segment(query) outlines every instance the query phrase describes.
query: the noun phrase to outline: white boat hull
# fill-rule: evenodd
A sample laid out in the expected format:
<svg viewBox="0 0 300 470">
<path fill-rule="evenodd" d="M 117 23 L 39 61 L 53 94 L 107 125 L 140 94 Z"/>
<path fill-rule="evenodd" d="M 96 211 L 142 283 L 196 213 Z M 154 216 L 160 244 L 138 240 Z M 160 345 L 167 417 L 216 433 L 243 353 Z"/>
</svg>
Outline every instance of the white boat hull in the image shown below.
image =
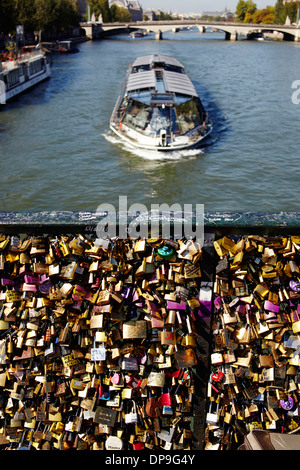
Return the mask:
<svg viewBox="0 0 300 470">
<path fill-rule="evenodd" d="M 195 148 L 199 147 L 203 140 L 207 138 L 211 133 L 213 129 L 213 125 L 209 125 L 205 134 L 197 139 L 190 141 L 186 138 L 182 137 L 176 138 L 173 142 L 168 144 L 164 146 L 160 144 L 159 139 L 148 138 L 136 132 L 129 129 L 129 134 L 126 129 L 125 132 L 119 129 L 113 125 L 110 125 L 110 129 L 122 140 L 136 148 L 154 151 L 164 152 L 188 149 Z"/>
<path fill-rule="evenodd" d="M 8 101 L 12 99 L 33 87 L 50 77 L 50 66 L 48 62 L 47 62 L 43 70 L 33 75 L 27 79 L 22 81 L 11 88 L 7 89 L 3 81 L 1 81 L 0 86 L 0 104 L 4 104 Z"/>
</svg>

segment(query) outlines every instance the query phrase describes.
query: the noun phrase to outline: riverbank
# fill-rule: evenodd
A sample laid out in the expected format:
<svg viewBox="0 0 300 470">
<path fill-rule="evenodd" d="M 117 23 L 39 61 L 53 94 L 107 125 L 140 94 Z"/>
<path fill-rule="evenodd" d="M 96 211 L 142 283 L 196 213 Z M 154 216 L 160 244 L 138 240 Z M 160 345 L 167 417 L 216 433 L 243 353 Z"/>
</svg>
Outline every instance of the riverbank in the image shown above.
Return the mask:
<svg viewBox="0 0 300 470">
<path fill-rule="evenodd" d="M 63 31 L 59 33 L 51 31 L 45 31 L 39 36 L 38 32 L 32 33 L 26 33 L 23 44 L 18 44 L 17 43 L 18 47 L 37 44 L 40 42 L 54 42 L 58 41 L 67 40 L 71 41 L 75 44 L 79 44 L 88 41 L 89 39 L 86 35 L 85 31 L 82 28 L 78 27 L 76 28 L 70 29 Z M 9 35 L 3 36 L 3 34 L 0 38 L 0 51 L 5 51 L 10 44 L 15 44 L 16 38 Z"/>
</svg>

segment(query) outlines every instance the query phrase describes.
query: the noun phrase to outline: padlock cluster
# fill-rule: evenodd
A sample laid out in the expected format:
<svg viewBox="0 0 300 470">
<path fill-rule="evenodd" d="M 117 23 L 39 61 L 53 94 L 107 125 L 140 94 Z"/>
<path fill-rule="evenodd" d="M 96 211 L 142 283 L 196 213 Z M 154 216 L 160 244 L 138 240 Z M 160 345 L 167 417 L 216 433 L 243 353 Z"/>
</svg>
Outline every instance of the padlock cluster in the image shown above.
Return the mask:
<svg viewBox="0 0 300 470">
<path fill-rule="evenodd" d="M 214 288 L 214 317 L 212 326 L 213 346 L 211 357 L 211 372 L 208 390 L 208 400 L 206 438 L 206 450 L 236 449 L 243 443 L 244 435 L 253 430 L 262 429 L 280 433 L 294 433 L 300 430 L 299 397 L 300 371 L 299 367 L 300 341 L 300 236 L 260 236 L 250 235 L 248 236 L 225 236 L 215 241 L 214 245 L 217 256 L 216 273 Z"/>
<path fill-rule="evenodd" d="M 197 334 L 195 326 L 201 277 L 201 248 L 196 242 L 152 239 L 140 240 L 98 240 L 93 234 L 55 235 L 0 236 L 0 449 L 65 450 L 95 450 L 190 449 L 194 445 L 191 420 L 194 385 L 192 368 L 197 364 L 196 349 Z"/>
</svg>

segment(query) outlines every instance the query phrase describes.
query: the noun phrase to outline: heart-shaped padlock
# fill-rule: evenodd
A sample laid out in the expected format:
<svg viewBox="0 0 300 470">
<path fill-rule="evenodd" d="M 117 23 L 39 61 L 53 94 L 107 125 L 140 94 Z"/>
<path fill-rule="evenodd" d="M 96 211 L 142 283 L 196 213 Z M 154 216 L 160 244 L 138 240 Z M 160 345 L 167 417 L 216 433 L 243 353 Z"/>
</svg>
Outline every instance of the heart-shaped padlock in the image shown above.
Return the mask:
<svg viewBox="0 0 300 470">
<path fill-rule="evenodd" d="M 219 372 L 215 372 L 212 376 L 212 380 L 216 382 L 220 382 L 222 381 L 224 377 L 224 373 L 221 371 L 217 371 Z"/>
<path fill-rule="evenodd" d="M 110 380 L 114 385 L 118 385 L 120 381 L 120 375 L 118 373 L 114 373 L 110 379 Z"/>
</svg>

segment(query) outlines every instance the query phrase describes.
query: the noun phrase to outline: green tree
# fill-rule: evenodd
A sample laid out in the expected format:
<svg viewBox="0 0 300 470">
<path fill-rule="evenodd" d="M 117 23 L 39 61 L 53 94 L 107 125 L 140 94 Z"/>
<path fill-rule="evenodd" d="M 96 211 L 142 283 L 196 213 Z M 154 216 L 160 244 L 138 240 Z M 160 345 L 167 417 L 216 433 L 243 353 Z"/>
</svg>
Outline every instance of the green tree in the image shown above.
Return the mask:
<svg viewBox="0 0 300 470">
<path fill-rule="evenodd" d="M 289 2 L 285 4 L 285 21 L 287 16 L 290 18 L 291 22 L 291 23 L 295 23 L 297 18 L 297 10 L 299 6 L 299 3 L 297 2 Z"/>
<path fill-rule="evenodd" d="M 80 13 L 78 3 L 74 0 L 57 0 L 56 20 L 58 27 L 62 30 L 66 29 L 71 28 L 78 25 L 80 20 Z"/>
<path fill-rule="evenodd" d="M 103 22 L 111 22 L 111 15 L 110 11 L 109 4 L 108 0 L 99 0 L 101 11 L 103 19 Z"/>
<path fill-rule="evenodd" d="M 114 22 L 131 22 L 132 18 L 130 13 L 127 9 L 120 7 L 119 8 L 116 4 L 112 4 L 111 8 L 110 6 L 111 21 Z"/>
<path fill-rule="evenodd" d="M 14 0 L 16 11 L 16 23 L 24 26 L 25 32 L 31 32 L 35 30 L 37 25 L 36 22 L 36 5 L 34 1 L 30 0 Z"/>
<path fill-rule="evenodd" d="M 16 23 L 16 12 L 15 5 L 13 1 L 14 0 L 0 0 L 0 35 L 1 33 L 5 35 L 14 31 Z"/>
<path fill-rule="evenodd" d="M 297 11 L 300 4 L 300 2 L 288 2 L 284 4 L 283 0 L 277 0 L 275 7 L 274 14 L 274 23 L 277 24 L 285 24 L 287 16 L 289 17 L 292 23 L 297 21 Z"/>
<path fill-rule="evenodd" d="M 24 26 L 25 32 L 32 32 L 36 30 L 52 30 L 55 32 L 74 27 L 79 24 L 80 16 L 77 0 L 0 0 L 0 33 L 6 34 L 10 32 L 15 32 L 15 27 L 19 24 Z"/>
<path fill-rule="evenodd" d="M 159 11 L 158 20 L 160 21 L 164 21 L 173 20 L 174 18 L 168 13 L 163 12 L 165 11 Z"/>
<path fill-rule="evenodd" d="M 285 10 L 283 2 L 283 0 L 277 0 L 276 5 L 275 3 L 274 19 L 274 23 L 277 24 L 284 24 L 286 16 L 285 15 Z"/>
<path fill-rule="evenodd" d="M 35 0 L 35 22 L 36 28 L 40 31 L 47 31 L 51 30 L 55 32 L 61 31 L 65 29 L 75 27 L 79 22 L 80 17 L 77 3 L 73 0 Z"/>
<path fill-rule="evenodd" d="M 247 13 L 246 14 L 244 20 L 245 23 L 264 24 L 273 24 L 274 22 L 274 13 L 275 7 L 269 7 L 269 6 L 264 9 L 258 10 L 256 10 L 253 14 Z"/>
<path fill-rule="evenodd" d="M 103 20 L 104 23 L 112 22 L 111 13 L 109 6 L 108 0 L 89 0 L 91 15 L 94 13 L 96 18 L 98 18 L 101 13 Z"/>
<path fill-rule="evenodd" d="M 257 7 L 255 3 L 251 0 L 239 0 L 239 1 L 236 8 L 236 21 L 241 22 L 245 22 L 246 15 L 250 15 L 254 14 L 257 9 Z"/>
</svg>

